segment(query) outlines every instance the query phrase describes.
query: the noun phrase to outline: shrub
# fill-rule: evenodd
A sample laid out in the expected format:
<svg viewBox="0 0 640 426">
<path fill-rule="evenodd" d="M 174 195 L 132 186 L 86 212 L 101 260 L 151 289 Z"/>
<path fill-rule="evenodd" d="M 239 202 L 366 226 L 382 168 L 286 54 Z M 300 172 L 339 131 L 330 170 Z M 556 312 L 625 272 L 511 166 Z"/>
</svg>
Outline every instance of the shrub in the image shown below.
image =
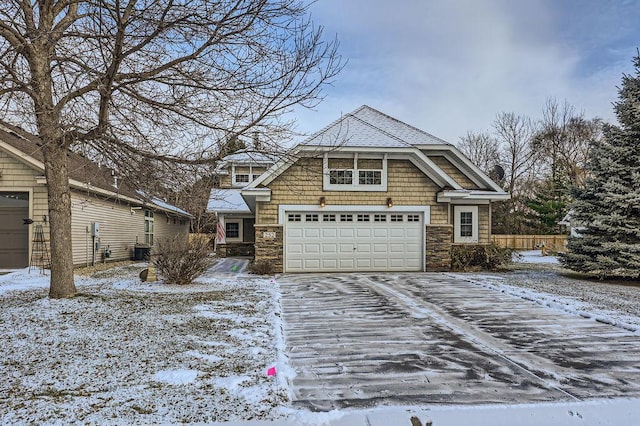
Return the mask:
<svg viewBox="0 0 640 426">
<path fill-rule="evenodd" d="M 268 260 L 263 259 L 263 260 L 252 261 L 248 266 L 249 273 L 260 275 L 270 275 L 274 274 L 274 267 L 272 262 Z"/>
<path fill-rule="evenodd" d="M 190 284 L 196 278 L 201 275 L 206 271 L 210 264 L 209 257 L 209 240 L 207 237 L 199 236 L 188 239 L 183 235 L 177 235 L 171 238 L 157 239 L 157 252 L 154 256 L 153 262 L 159 274 L 163 276 L 166 283 L 177 284 Z"/>
<path fill-rule="evenodd" d="M 451 266 L 453 270 L 462 271 L 477 269 L 495 270 L 505 266 L 512 262 L 513 250 L 509 248 L 502 248 L 493 243 L 485 245 L 480 244 L 474 245 L 454 245 L 451 249 Z"/>
</svg>

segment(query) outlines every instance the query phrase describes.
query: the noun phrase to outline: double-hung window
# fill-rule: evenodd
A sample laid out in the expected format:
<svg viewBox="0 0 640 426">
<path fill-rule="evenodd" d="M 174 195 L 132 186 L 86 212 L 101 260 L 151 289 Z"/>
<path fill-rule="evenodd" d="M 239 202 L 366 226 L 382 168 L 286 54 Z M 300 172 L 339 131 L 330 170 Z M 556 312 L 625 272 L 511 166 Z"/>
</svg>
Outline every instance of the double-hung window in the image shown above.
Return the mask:
<svg viewBox="0 0 640 426">
<path fill-rule="evenodd" d="M 478 206 L 454 206 L 454 243 L 478 243 Z"/>
</svg>

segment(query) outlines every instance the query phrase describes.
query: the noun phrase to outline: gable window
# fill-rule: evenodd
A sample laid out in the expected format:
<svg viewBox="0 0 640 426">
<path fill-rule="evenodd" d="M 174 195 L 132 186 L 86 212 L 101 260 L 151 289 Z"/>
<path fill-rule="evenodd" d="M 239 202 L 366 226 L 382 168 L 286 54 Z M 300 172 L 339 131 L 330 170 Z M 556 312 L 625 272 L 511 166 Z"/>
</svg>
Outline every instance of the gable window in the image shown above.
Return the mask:
<svg viewBox="0 0 640 426">
<path fill-rule="evenodd" d="M 380 185 L 382 182 L 382 171 L 370 170 L 359 170 L 359 185 Z"/>
<path fill-rule="evenodd" d="M 353 170 L 330 170 L 330 184 L 335 185 L 351 185 L 353 180 Z"/>
<path fill-rule="evenodd" d="M 323 190 L 328 191 L 387 191 L 387 158 L 386 154 L 378 153 L 347 153 L 339 152 L 330 154 L 326 153 L 323 160 Z"/>
<path fill-rule="evenodd" d="M 478 206 L 454 206 L 454 243 L 478 243 Z"/>
<path fill-rule="evenodd" d="M 235 177 L 235 182 L 238 183 L 249 183 L 250 181 L 249 174 L 236 174 Z"/>
</svg>

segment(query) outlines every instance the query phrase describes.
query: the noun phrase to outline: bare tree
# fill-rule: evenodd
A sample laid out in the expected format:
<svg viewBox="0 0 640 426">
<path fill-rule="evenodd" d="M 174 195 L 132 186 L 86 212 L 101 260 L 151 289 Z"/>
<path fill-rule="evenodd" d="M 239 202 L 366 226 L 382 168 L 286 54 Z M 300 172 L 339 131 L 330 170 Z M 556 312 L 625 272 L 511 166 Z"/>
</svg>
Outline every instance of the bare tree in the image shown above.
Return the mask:
<svg viewBox="0 0 640 426">
<path fill-rule="evenodd" d="M 535 128 L 533 123 L 530 118 L 512 113 L 501 113 L 496 118 L 493 123 L 494 132 L 500 145 L 500 156 L 505 167 L 505 172 L 506 190 L 513 194 L 523 189 L 523 185 L 521 185 L 530 175 L 535 173 L 538 159 L 538 153 L 532 148 L 531 139 L 535 132 Z"/>
<path fill-rule="evenodd" d="M 501 164 L 500 155 L 500 149 L 498 141 L 489 134 L 484 132 L 478 133 L 468 132 L 465 136 L 461 137 L 457 146 L 473 163 L 486 173 L 491 173 L 495 166 Z"/>
<path fill-rule="evenodd" d="M 133 169 L 145 159 L 208 163 L 216 141 L 228 136 L 256 130 L 275 135 L 288 130 L 291 124 L 281 119 L 294 105 L 315 106 L 322 98 L 321 88 L 335 77 L 342 67 L 336 41 L 324 42 L 321 28 L 316 28 L 307 18 L 308 7 L 297 0 L 47 0 L 5 0 L 0 11 L 0 105 L 5 120 L 24 127 L 41 138 L 48 190 L 52 262 L 50 296 L 55 298 L 71 296 L 76 292 L 72 272 L 71 239 L 71 198 L 68 177 L 67 151 L 75 145 L 86 145 L 123 167 Z"/>
</svg>

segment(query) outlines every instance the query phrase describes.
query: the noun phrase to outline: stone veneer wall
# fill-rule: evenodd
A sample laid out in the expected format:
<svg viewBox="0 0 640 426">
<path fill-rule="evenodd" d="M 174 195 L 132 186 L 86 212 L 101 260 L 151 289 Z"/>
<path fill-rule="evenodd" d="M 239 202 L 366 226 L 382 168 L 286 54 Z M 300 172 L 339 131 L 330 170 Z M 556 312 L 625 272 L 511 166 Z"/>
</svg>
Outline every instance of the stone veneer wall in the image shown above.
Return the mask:
<svg viewBox="0 0 640 426">
<path fill-rule="evenodd" d="M 283 225 L 261 225 L 255 224 L 255 231 L 256 235 L 255 242 L 255 261 L 261 261 L 265 260 L 273 263 L 274 271 L 279 273 L 284 272 L 283 265 Z"/>
<path fill-rule="evenodd" d="M 451 266 L 451 257 L 450 252 L 453 239 L 453 225 L 426 225 L 426 270 L 429 272 L 449 271 Z"/>
</svg>

